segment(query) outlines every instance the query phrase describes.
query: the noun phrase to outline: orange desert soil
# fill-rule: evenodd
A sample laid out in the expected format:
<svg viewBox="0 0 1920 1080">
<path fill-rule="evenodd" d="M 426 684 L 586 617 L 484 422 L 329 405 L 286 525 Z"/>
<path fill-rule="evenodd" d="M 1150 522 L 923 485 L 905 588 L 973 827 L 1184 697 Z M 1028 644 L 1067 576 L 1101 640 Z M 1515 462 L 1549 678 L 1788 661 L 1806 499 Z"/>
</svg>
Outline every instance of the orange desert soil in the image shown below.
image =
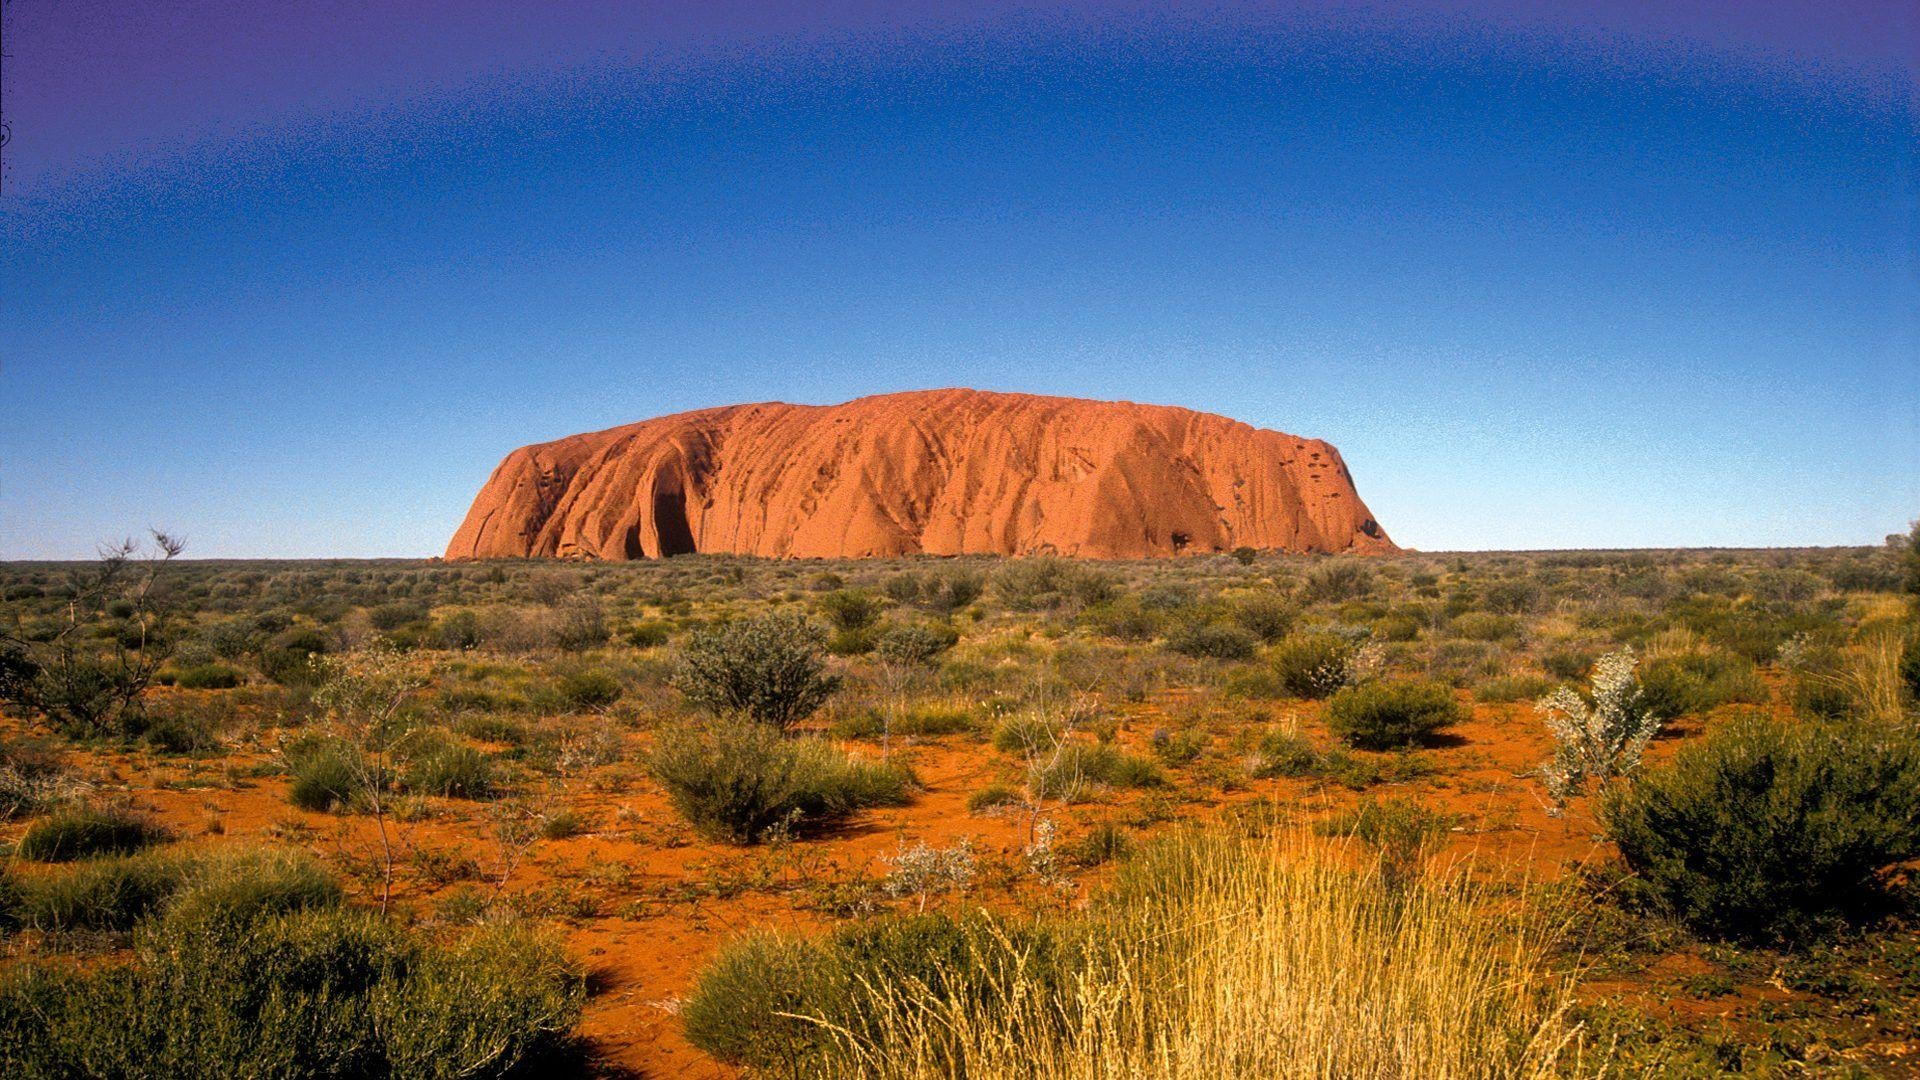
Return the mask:
<svg viewBox="0 0 1920 1080">
<path fill-rule="evenodd" d="M 739 848 L 702 841 L 678 819 L 661 791 L 632 760 L 599 768 L 571 784 L 563 799 L 587 824 L 583 835 L 535 843 L 505 884 L 523 907 L 559 920 L 575 957 L 590 971 L 592 991 L 582 1028 L 604 1067 L 617 1076 L 726 1077 L 737 1075 L 685 1043 L 675 1013 L 704 964 L 725 941 L 752 929 L 819 930 L 835 923 L 834 900 L 885 876 L 884 857 L 917 840 L 941 847 L 971 837 L 983 864 L 971 900 L 1009 911 L 1078 906 L 1098 886 L 1099 872 L 1083 874 L 1071 899 L 1041 889 L 1016 872 L 1028 834 L 1024 817 L 968 815 L 966 795 L 1017 771 L 1011 759 L 972 736 L 896 741 L 926 786 L 910 807 L 868 813 L 843 830 L 782 845 Z M 1171 788 L 1158 792 L 1108 792 L 1087 805 L 1051 809 L 1066 845 L 1103 820 L 1133 825 L 1137 836 L 1207 819 L 1264 796 L 1282 813 L 1317 818 L 1372 797 L 1404 794 L 1458 817 L 1448 851 L 1496 877 L 1551 881 L 1572 863 L 1607 857 L 1590 812 L 1580 802 L 1562 819 L 1548 816 L 1532 771 L 1548 752 L 1545 733 L 1527 705 L 1482 705 L 1425 753 L 1436 768 L 1431 776 L 1362 793 L 1300 779 L 1254 780 L 1224 792 L 1185 770 L 1173 770 Z M 286 802 L 286 778 L 256 767 L 273 759 L 271 746 L 251 745 L 202 761 L 117 751 L 70 755 L 71 763 L 104 780 L 95 798 L 127 797 L 147 807 L 188 846 L 300 843 L 337 866 L 362 868 L 354 889 L 363 901 L 377 899 L 377 842 L 369 818 L 300 811 Z M 491 804 L 431 799 L 425 815 L 399 826 L 403 867 L 394 896 L 398 911 L 423 918 L 463 887 L 491 896 L 502 863 Z M 1179 691 L 1120 707 L 1120 743 L 1144 753 L 1150 733 L 1186 705 Z M 1245 723 L 1293 718 L 1303 732 L 1324 741 L 1315 706 L 1301 703 L 1250 704 Z M 436 885 L 420 867 L 464 863 L 466 870 Z M 1683 733 L 1669 728 L 1651 754 L 1664 757 Z M 646 736 L 633 736 L 628 751 L 642 748 Z"/>
<path fill-rule="evenodd" d="M 684 413 L 517 449 L 496 468 L 446 550 L 449 559 L 540 556 L 610 559 L 652 558 L 697 552 L 808 558 L 1051 552 L 1097 558 L 1135 558 L 1224 551 L 1242 546 L 1296 552 L 1386 553 L 1396 550 L 1358 495 L 1340 455 L 1331 445 L 1181 408 L 951 389 L 867 397 L 835 406 L 749 404 Z"/>
</svg>

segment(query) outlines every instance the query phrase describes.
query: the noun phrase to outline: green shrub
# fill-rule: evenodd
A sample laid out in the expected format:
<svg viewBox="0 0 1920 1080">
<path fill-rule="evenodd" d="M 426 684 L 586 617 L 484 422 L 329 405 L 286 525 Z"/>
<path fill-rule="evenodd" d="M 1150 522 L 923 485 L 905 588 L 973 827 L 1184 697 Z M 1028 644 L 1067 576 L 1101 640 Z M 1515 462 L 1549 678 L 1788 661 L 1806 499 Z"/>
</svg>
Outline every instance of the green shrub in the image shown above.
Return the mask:
<svg viewBox="0 0 1920 1080">
<path fill-rule="evenodd" d="M 1052 609 L 1070 605 L 1083 608 L 1113 600 L 1119 593 L 1119 583 L 1110 575 L 1087 564 L 1053 556 L 1038 556 L 1010 560 L 994 575 L 993 584 L 1001 603 L 1013 611 L 1026 612 Z"/>
<path fill-rule="evenodd" d="M 963 708 L 918 707 L 908 710 L 893 723 L 893 733 L 901 735 L 927 737 L 973 732 L 979 724 L 973 713 Z"/>
<path fill-rule="evenodd" d="M 1596 650 L 1566 647 L 1551 650 L 1543 654 L 1540 659 L 1541 665 L 1550 677 L 1563 681 L 1583 681 L 1599 654 Z"/>
<path fill-rule="evenodd" d="M 818 599 L 822 612 L 835 629 L 844 632 L 860 631 L 871 627 L 878 619 L 885 607 L 885 602 L 880 598 L 864 590 L 852 590 L 842 589 L 824 595 Z"/>
<path fill-rule="evenodd" d="M 429 611 L 425 604 L 413 601 L 402 601 L 379 605 L 368 612 L 369 623 L 378 631 L 390 632 L 415 624 L 427 622 Z"/>
<path fill-rule="evenodd" d="M 680 1014 L 685 1036 L 696 1047 L 722 1061 L 756 1067 L 777 1075 L 799 1078 L 801 1066 L 824 1048 L 828 1040 L 819 1025 L 805 1018 L 831 993 L 824 950 L 809 941 L 764 933 L 741 938 L 726 946 L 702 972 Z"/>
<path fill-rule="evenodd" d="M 1208 741 L 1207 733 L 1198 729 L 1188 729 L 1172 733 L 1162 729 L 1153 732 L 1149 740 L 1149 746 L 1155 757 L 1168 766 L 1179 766 L 1188 764 L 1198 757 L 1206 748 Z"/>
<path fill-rule="evenodd" d="M 876 657 L 884 663 L 906 666 L 923 666 L 932 664 L 940 655 L 958 642 L 958 635 L 951 627 L 930 625 L 923 623 L 904 623 L 889 627 L 879 635 L 875 647 Z"/>
<path fill-rule="evenodd" d="M 518 747 L 530 742 L 531 734 L 526 725 L 512 718 L 480 713 L 473 713 L 458 717 L 453 724 L 454 730 L 465 737 L 483 742 L 500 743 Z"/>
<path fill-rule="evenodd" d="M 622 631 L 620 636 L 628 645 L 637 649 L 651 649 L 667 644 L 671 637 L 670 626 L 660 621 L 648 620 L 634 623 L 628 626 Z"/>
<path fill-rule="evenodd" d="M 1316 829 L 1324 835 L 1351 836 L 1374 849 L 1379 857 L 1381 870 L 1390 885 L 1403 883 L 1415 876 L 1425 858 L 1442 844 L 1446 833 L 1456 824 L 1454 816 L 1430 809 L 1409 799 L 1397 798 L 1378 800 L 1369 797 L 1352 809 L 1321 822 Z"/>
<path fill-rule="evenodd" d="M 1468 640 L 1489 642 L 1513 640 L 1519 638 L 1521 629 L 1519 621 L 1509 616 L 1473 611 L 1456 616 L 1449 625 L 1449 630 L 1454 636 Z"/>
<path fill-rule="evenodd" d="M 433 625 L 432 632 L 433 643 L 443 650 L 460 651 L 476 648 L 482 641 L 483 633 L 479 617 L 472 611 L 463 609 L 449 613 Z"/>
<path fill-rule="evenodd" d="M 1858 710 L 1856 700 L 1845 681 L 1835 673 L 1821 672 L 1800 672 L 1795 675 L 1791 686 L 1792 702 L 1796 711 L 1803 716 L 1822 721 L 1837 721 L 1853 718 Z"/>
<path fill-rule="evenodd" d="M 1309 600 L 1316 602 L 1339 602 L 1362 598 L 1373 590 L 1374 578 L 1372 571 L 1358 561 L 1334 560 L 1324 563 L 1308 573 L 1304 586 L 1304 593 Z"/>
<path fill-rule="evenodd" d="M 167 920 L 199 926 L 233 926 L 295 911 L 330 908 L 341 903 L 343 893 L 336 879 L 304 852 L 267 849 L 227 849 L 186 862 L 180 871 L 178 887 L 163 905 Z"/>
<path fill-rule="evenodd" d="M 1433 681 L 1379 681 L 1343 689 L 1328 702 L 1326 718 L 1330 729 L 1349 744 L 1364 749 L 1387 749 L 1409 746 L 1433 732 L 1462 720 L 1464 713 L 1449 687 Z"/>
<path fill-rule="evenodd" d="M 818 739 L 787 740 L 767 726 L 744 722 L 722 722 L 707 726 L 667 728 L 661 732 L 648 764 L 652 773 L 666 789 L 678 812 L 705 835 L 738 843 L 755 843 L 776 827 L 824 827 L 869 806 L 905 804 L 912 778 L 904 769 L 854 759 Z"/>
<path fill-rule="evenodd" d="M 261 652 L 258 661 L 261 672 L 274 683 L 295 687 L 312 687 L 320 677 L 314 665 L 314 657 L 326 655 L 332 648 L 332 640 L 326 633 L 314 627 L 292 627 L 277 634 Z"/>
<path fill-rule="evenodd" d="M 1495 678 L 1479 684 L 1475 689 L 1475 700 L 1485 703 L 1510 703 L 1536 700 L 1553 689 L 1554 684 L 1551 680 L 1535 676 L 1520 675 Z"/>
<path fill-rule="evenodd" d="M 164 711 L 155 710 L 148 713 L 141 737 L 148 745 L 163 753 L 174 754 L 189 754 L 200 753 L 218 748 L 221 744 L 215 719 L 203 712 L 190 709 L 171 708 Z"/>
<path fill-rule="evenodd" d="M 1350 682 L 1356 645 L 1346 638 L 1331 633 L 1312 633 L 1288 636 L 1271 651 L 1269 659 L 1281 686 L 1291 696 L 1310 699 L 1325 698 Z"/>
<path fill-rule="evenodd" d="M 1093 790 L 1104 787 L 1143 788 L 1163 785 L 1166 781 L 1159 768 L 1150 760 L 1122 752 L 1110 746 L 1075 742 L 1061 747 L 1057 753 L 1035 762 L 1030 782 L 1035 794 L 1042 798 L 1055 798 L 1073 802 L 1082 800 Z"/>
<path fill-rule="evenodd" d="M 1020 712 L 1007 717 L 995 728 L 990 741 L 995 749 L 1005 753 L 1028 755 L 1049 751 L 1056 745 L 1063 733 L 1045 716 L 1037 712 Z"/>
<path fill-rule="evenodd" d="M 446 744 L 416 757 L 408 763 L 404 778 L 405 787 L 409 792 L 467 799 L 484 799 L 495 793 L 492 761 L 487 755 L 472 747 L 461 744 Z"/>
<path fill-rule="evenodd" d="M 970 794 L 966 803 L 967 810 L 971 813 L 980 814 L 999 808 L 1015 804 L 1021 801 L 1020 793 L 1010 785 L 995 782 Z"/>
<path fill-rule="evenodd" d="M 484 929 L 448 946 L 430 945 L 381 920 L 342 911 L 307 911 L 248 924 L 153 928 L 138 938 L 134 962 L 79 971 L 42 965 L 16 967 L 0 984 L 0 1070 L 11 1076 L 182 1076 L 494 1077 L 552 1070 L 582 1009 L 582 981 L 552 942 L 512 926 Z"/>
<path fill-rule="evenodd" d="M 603 670 L 589 668 L 565 673 L 559 678 L 557 688 L 561 700 L 575 711 L 596 711 L 610 706 L 622 696 L 625 689 L 616 677 Z"/>
<path fill-rule="evenodd" d="M 737 620 L 714 630 L 695 632 L 686 645 L 673 682 L 695 703 L 721 714 L 737 714 L 784 730 L 813 714 L 838 688 L 840 679 L 825 672 L 821 632 L 801 615 L 776 613 L 764 616 Z"/>
<path fill-rule="evenodd" d="M 1276 592 L 1258 592 L 1241 597 L 1232 603 L 1231 614 L 1234 622 L 1257 638 L 1264 644 L 1270 644 L 1283 638 L 1291 630 L 1298 613 L 1294 605 Z"/>
<path fill-rule="evenodd" d="M 827 653 L 836 656 L 849 656 L 864 655 L 873 651 L 877 641 L 877 634 L 871 626 L 854 629 L 837 629 L 825 641 L 824 648 Z"/>
<path fill-rule="evenodd" d="M 1871 728 L 1791 725 L 1752 715 L 1737 719 L 1682 748 L 1669 765 L 1643 771 L 1633 784 L 1612 789 L 1602 805 L 1602 817 L 1628 864 L 1679 917 L 1701 933 L 1720 938 L 1791 941 L 1806 939 L 1837 919 L 1869 908 L 1882 894 L 1885 870 L 1920 853 L 1920 750 L 1912 734 Z"/>
<path fill-rule="evenodd" d="M 351 807 L 362 799 L 366 785 L 374 781 L 372 769 L 360 749 L 343 739 L 320 736 L 304 736 L 287 745 L 282 755 L 292 779 L 288 794 L 289 802 L 302 809 L 320 811 L 337 811 Z"/>
<path fill-rule="evenodd" d="M 1138 598 L 1129 596 L 1088 608 L 1081 615 L 1081 620 L 1101 635 L 1121 641 L 1145 642 L 1159 635 L 1164 619 L 1162 614 L 1141 604 Z"/>
<path fill-rule="evenodd" d="M 242 681 L 241 671 L 223 664 L 210 663 L 194 665 L 179 670 L 172 675 L 172 684 L 183 689 L 229 689 L 239 686 Z"/>
<path fill-rule="evenodd" d="M 18 923 L 41 931 L 126 931 L 157 911 L 178 887 L 183 876 L 183 863 L 153 852 L 124 858 L 104 858 L 83 863 L 58 873 L 23 877 L 17 884 Z"/>
<path fill-rule="evenodd" d="M 1190 622 L 1177 627 L 1168 638 L 1167 646 L 1170 650 L 1188 657 L 1236 661 L 1252 660 L 1259 642 L 1253 633 L 1239 626 L 1204 622 Z"/>
<path fill-rule="evenodd" d="M 1905 687 L 1908 698 L 1912 701 L 1920 701 L 1920 638 L 1910 634 L 1904 644 L 1899 667 L 1900 678 Z"/>
<path fill-rule="evenodd" d="M 50 749 L 36 741 L 17 741 L 0 738 L 0 822 L 45 811 L 58 805 L 75 792 L 76 788 L 67 768 Z"/>
<path fill-rule="evenodd" d="M 1322 757 L 1318 750 L 1306 739 L 1293 731 L 1282 728 L 1275 728 L 1266 732 L 1258 743 L 1252 773 L 1259 778 L 1312 776 L 1321 767 Z"/>
<path fill-rule="evenodd" d="M 1133 841 L 1123 829 L 1111 822 L 1102 822 L 1086 833 L 1073 847 L 1073 859 L 1084 867 L 1096 867 L 1125 858 L 1133 851 Z"/>
<path fill-rule="evenodd" d="M 1644 703 L 1659 719 L 1666 721 L 1685 715 L 1701 713 L 1721 705 L 1734 703 L 1763 704 L 1768 701 L 1767 689 L 1757 676 L 1752 662 L 1724 652 L 1703 652 L 1657 658 L 1643 665 L 1639 673 Z"/>
<path fill-rule="evenodd" d="M 16 853 L 23 858 L 47 862 L 63 862 L 100 855 L 132 853 L 170 838 L 166 832 L 147 818 L 122 807 L 75 807 L 54 813 L 33 823 L 17 844 Z"/>
<path fill-rule="evenodd" d="M 1392 613 L 1375 620 L 1372 625 L 1371 639 L 1384 642 L 1410 642 L 1420 638 L 1421 622 L 1413 616 L 1403 613 Z"/>
<path fill-rule="evenodd" d="M 931 737 L 972 732 L 979 726 L 975 716 L 966 709 L 930 707 L 918 707 L 890 717 L 876 709 L 865 709 L 844 717 L 834 725 L 833 733 L 840 738 L 875 738 L 889 732 L 898 736 Z"/>
<path fill-rule="evenodd" d="M 1086 961 L 1079 937 L 1040 923 L 1005 921 L 983 913 L 956 915 L 932 913 L 879 918 L 846 926 L 824 940 L 810 941 L 762 934 L 728 944 L 703 973 L 681 1013 L 689 1042 L 721 1060 L 748 1066 L 763 1074 L 796 1078 L 821 1075 L 835 1028 L 866 1045 L 883 1045 L 884 1001 L 911 988 L 920 1000 L 967 1003 L 969 1014 L 987 1022 L 1000 1010 L 1017 1004 L 1007 993 L 1019 984 L 1021 993 L 1058 997 Z"/>
</svg>

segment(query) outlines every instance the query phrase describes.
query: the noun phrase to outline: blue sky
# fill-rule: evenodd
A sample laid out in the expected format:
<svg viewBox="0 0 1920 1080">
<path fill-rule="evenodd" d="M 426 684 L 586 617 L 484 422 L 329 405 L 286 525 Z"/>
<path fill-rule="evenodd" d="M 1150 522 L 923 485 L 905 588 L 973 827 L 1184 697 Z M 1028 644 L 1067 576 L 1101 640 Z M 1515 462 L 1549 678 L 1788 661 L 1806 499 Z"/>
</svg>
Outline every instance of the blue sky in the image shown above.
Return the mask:
<svg viewBox="0 0 1920 1080">
<path fill-rule="evenodd" d="M 723 28 L 670 50 L 630 25 L 628 50 L 435 70 L 426 89 L 367 82 L 363 97 L 245 114 L 210 91 L 137 139 L 106 121 L 140 86 L 105 86 L 66 144 L 19 157 L 0 205 L 0 558 L 74 557 L 150 524 L 185 534 L 197 556 L 437 555 L 495 462 L 517 445 L 691 408 L 758 399 L 826 403 L 878 392 L 951 385 L 1179 404 L 1335 443 L 1376 515 L 1401 545 L 1435 549 L 1873 543 L 1920 513 L 1920 122 L 1912 70 L 1853 41 L 1768 40 L 1710 25 L 1655 35 L 1487 20 L 1302 17 L 1267 9 L 1247 19 L 1006 18 L 961 26 Z M 14 122 L 16 146 L 31 143 L 33 111 Z"/>
</svg>

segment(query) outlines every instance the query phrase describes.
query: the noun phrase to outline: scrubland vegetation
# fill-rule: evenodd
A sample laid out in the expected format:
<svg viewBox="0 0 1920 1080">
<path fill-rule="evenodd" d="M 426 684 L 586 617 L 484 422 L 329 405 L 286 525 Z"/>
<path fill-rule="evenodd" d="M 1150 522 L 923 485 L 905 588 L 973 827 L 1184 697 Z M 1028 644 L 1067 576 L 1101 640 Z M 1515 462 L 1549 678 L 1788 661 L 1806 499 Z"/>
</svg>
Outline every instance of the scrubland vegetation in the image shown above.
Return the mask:
<svg viewBox="0 0 1920 1080">
<path fill-rule="evenodd" d="M 593 1073 L 862 1077 L 1896 1075 L 1920 1058 L 1920 553 L 1906 536 L 1881 548 L 1807 551 L 1581 552 L 1312 559 L 1249 551 L 1152 563 L 966 559 L 822 563 L 691 557 L 639 564 L 193 563 L 166 539 L 88 564 L 0 566 L 0 1073 L 9 1076 L 495 1076 Z"/>
</svg>

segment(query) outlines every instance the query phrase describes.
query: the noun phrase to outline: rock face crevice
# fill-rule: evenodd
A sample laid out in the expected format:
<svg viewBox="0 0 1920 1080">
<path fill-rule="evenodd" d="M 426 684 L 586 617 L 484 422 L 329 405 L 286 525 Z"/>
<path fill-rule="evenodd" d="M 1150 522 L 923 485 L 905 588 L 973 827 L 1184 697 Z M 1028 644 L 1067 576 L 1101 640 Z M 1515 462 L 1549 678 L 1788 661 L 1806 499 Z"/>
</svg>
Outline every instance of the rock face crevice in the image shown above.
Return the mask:
<svg viewBox="0 0 1920 1080">
<path fill-rule="evenodd" d="M 610 559 L 658 558 L 699 552 L 822 558 L 983 553 L 1132 558 L 1227 551 L 1240 546 L 1301 552 L 1387 553 L 1396 549 L 1358 496 L 1344 462 L 1331 445 L 1180 408 L 953 389 L 876 396 L 832 406 L 744 405 L 689 412 L 522 448 L 506 456 L 483 488 L 446 551 L 449 559 L 538 556 Z"/>
</svg>

